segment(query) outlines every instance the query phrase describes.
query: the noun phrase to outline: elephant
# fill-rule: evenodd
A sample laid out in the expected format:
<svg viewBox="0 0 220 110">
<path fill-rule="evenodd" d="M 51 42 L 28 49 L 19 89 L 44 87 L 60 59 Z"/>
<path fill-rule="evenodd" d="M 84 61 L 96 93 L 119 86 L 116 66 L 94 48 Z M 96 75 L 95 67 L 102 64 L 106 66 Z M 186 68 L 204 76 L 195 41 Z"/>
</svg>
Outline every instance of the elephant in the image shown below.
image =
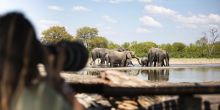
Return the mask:
<svg viewBox="0 0 220 110">
<path fill-rule="evenodd" d="M 130 65 L 134 66 L 133 62 L 130 60 L 128 60 L 126 65 Z"/>
<path fill-rule="evenodd" d="M 142 57 L 144 58 L 141 58 L 140 64 L 142 67 L 147 66 L 148 66 L 148 63 L 149 61 L 147 57 Z"/>
<path fill-rule="evenodd" d="M 169 66 L 169 56 L 168 52 L 167 52 L 164 50 L 157 48 L 151 48 L 150 50 L 149 48 L 148 55 L 148 61 L 149 59 L 148 65 L 151 66 L 152 66 L 153 62 L 154 64 L 154 66 Z M 165 64 L 164 62 L 165 59 Z"/>
<path fill-rule="evenodd" d="M 129 60 L 125 63 L 128 63 L 125 65 L 127 65 L 130 66 L 128 65 L 134 66 L 133 62 L 130 60 Z M 120 67 L 120 64 L 122 63 L 114 63 L 113 67 Z M 108 67 L 109 65 L 110 64 L 105 65 Z"/>
<path fill-rule="evenodd" d="M 99 59 L 97 58 L 101 59 L 101 64 L 104 64 L 105 63 L 105 59 L 106 53 L 107 55 L 110 50 L 105 48 L 95 48 L 93 49 L 92 49 L 91 53 L 92 61 L 90 62 L 90 66 L 91 65 L 95 64 L 96 59 Z"/>
<path fill-rule="evenodd" d="M 115 63 L 116 64 L 119 64 L 119 66 L 124 66 L 122 67 L 128 66 L 128 62 L 130 62 L 132 58 L 136 58 L 138 61 L 139 63 L 139 57 L 138 59 L 133 51 L 126 51 L 120 52 L 113 50 L 111 51 L 107 54 L 105 58 L 107 59 L 107 64 L 110 64 L 110 67 L 113 67 Z"/>
<path fill-rule="evenodd" d="M 148 56 L 147 54 L 148 58 L 149 61 L 148 64 L 150 67 L 153 65 L 154 62 L 154 66 L 156 66 L 157 56 L 157 51 L 159 51 L 159 49 L 157 48 L 150 48 L 148 52 Z"/>
<path fill-rule="evenodd" d="M 158 57 L 157 60 L 158 58 L 157 62 L 159 66 L 169 66 L 169 55 L 167 51 L 163 50 L 160 50 L 162 51 L 158 53 Z"/>
</svg>

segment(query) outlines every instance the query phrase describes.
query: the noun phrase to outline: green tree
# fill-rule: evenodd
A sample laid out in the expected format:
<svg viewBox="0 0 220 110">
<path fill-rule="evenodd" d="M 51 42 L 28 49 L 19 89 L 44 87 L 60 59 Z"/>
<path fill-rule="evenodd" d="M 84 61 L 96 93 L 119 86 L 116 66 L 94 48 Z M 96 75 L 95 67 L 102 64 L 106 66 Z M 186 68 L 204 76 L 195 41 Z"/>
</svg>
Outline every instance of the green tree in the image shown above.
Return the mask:
<svg viewBox="0 0 220 110">
<path fill-rule="evenodd" d="M 128 49 L 129 49 L 129 48 L 131 44 L 132 43 L 126 42 L 122 44 L 122 47 Z"/>
<path fill-rule="evenodd" d="M 219 41 L 214 44 L 213 55 L 212 57 L 219 58 L 220 58 L 220 41 Z"/>
<path fill-rule="evenodd" d="M 76 34 L 77 38 L 82 39 L 85 41 L 86 47 L 90 48 L 89 47 L 88 40 L 90 39 L 98 36 L 98 30 L 95 28 L 89 27 L 85 26 L 87 27 L 84 27 L 77 29 L 77 33 Z"/>
<path fill-rule="evenodd" d="M 174 52 L 175 51 L 179 52 L 183 51 L 186 46 L 186 45 L 180 42 L 176 42 L 172 44 L 172 48 Z"/>
<path fill-rule="evenodd" d="M 66 30 L 65 27 L 61 26 L 53 26 L 48 29 L 42 32 L 42 36 L 43 35 L 41 39 L 42 43 L 46 44 L 50 43 L 54 43 L 64 40 L 73 41 L 74 39 L 74 37 L 69 34 Z"/>
<path fill-rule="evenodd" d="M 160 48 L 167 51 L 168 52 L 172 52 L 172 45 L 168 43 L 166 44 L 162 44 L 158 47 Z"/>
<path fill-rule="evenodd" d="M 136 43 L 138 42 L 135 42 L 131 43 L 131 45 L 129 49 L 135 52 L 138 57 L 143 57 L 147 55 L 149 49 L 153 47 L 157 47 L 157 44 L 153 42 L 144 42 Z"/>
<path fill-rule="evenodd" d="M 208 40 L 206 36 L 205 36 L 203 37 L 202 37 L 198 40 L 197 40 L 195 44 L 200 51 L 200 55 L 199 56 L 201 55 L 203 57 L 208 57 Z"/>
<path fill-rule="evenodd" d="M 190 45 L 185 47 L 184 52 L 181 52 L 183 56 L 182 57 L 190 58 L 194 58 L 203 57 L 201 50 L 201 49 L 198 45 L 194 44 L 190 44 Z"/>
<path fill-rule="evenodd" d="M 98 36 L 100 37 L 94 37 L 88 40 L 89 46 L 90 44 L 89 50 L 90 50 L 96 47 L 103 48 L 107 48 L 108 46 L 108 40 L 104 37 Z"/>
<path fill-rule="evenodd" d="M 108 49 L 112 49 L 119 48 L 121 46 L 111 41 L 108 43 Z"/>
<path fill-rule="evenodd" d="M 186 46 L 186 45 L 180 42 L 174 42 L 172 45 L 172 52 L 171 50 L 170 54 L 171 57 L 175 57 L 179 58 L 184 57 L 184 50 Z"/>
</svg>

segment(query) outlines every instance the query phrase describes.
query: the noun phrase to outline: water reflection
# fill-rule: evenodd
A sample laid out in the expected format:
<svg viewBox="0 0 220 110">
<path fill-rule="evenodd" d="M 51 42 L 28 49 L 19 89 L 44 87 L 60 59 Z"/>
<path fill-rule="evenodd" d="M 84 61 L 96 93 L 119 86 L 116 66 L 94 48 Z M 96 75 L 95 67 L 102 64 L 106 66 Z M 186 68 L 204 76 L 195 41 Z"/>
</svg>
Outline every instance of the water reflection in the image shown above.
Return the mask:
<svg viewBox="0 0 220 110">
<path fill-rule="evenodd" d="M 161 69 L 157 70 L 120 70 L 120 72 L 122 72 L 130 76 L 136 76 L 141 79 L 145 80 L 156 81 L 168 81 L 169 79 L 169 69 Z M 101 75 L 99 74 L 103 71 L 81 71 L 79 72 L 78 73 L 78 74 L 87 75 Z"/>
<path fill-rule="evenodd" d="M 155 69 L 153 70 L 119 70 L 122 72 L 126 73 L 128 75 L 132 76 L 136 76 L 141 79 L 143 80 L 158 81 L 168 81 L 169 79 L 169 69 Z"/>
<path fill-rule="evenodd" d="M 165 81 L 177 83 L 178 82 L 201 82 L 216 81 L 220 81 L 220 67 L 219 65 L 217 66 L 211 66 L 196 68 L 187 68 L 189 67 L 183 68 L 166 69 L 162 69 L 144 70 L 133 69 L 125 70 L 120 70 L 121 72 L 126 73 L 126 74 L 131 76 L 135 76 L 140 79 L 144 80 L 157 81 Z M 100 75 L 100 71 L 82 71 L 78 72 L 78 73 L 86 75 Z"/>
<path fill-rule="evenodd" d="M 143 75 L 143 73 L 148 74 L 148 80 L 153 81 L 168 81 L 169 79 L 169 69 L 161 69 L 159 70 L 143 70 L 142 73 Z"/>
<path fill-rule="evenodd" d="M 169 83 L 170 82 L 201 82 L 216 81 L 220 81 L 220 67 L 218 66 L 216 67 L 212 67 L 196 68 L 184 68 L 184 70 L 174 69 L 170 69 Z"/>
</svg>

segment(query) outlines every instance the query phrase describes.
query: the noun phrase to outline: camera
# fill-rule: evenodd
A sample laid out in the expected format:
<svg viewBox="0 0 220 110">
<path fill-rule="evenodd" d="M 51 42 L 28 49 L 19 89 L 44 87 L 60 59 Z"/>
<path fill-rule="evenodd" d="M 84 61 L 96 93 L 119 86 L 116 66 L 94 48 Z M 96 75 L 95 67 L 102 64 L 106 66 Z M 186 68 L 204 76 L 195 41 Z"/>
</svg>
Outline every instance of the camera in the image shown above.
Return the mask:
<svg viewBox="0 0 220 110">
<path fill-rule="evenodd" d="M 46 45 L 46 47 L 49 51 L 49 52 L 55 56 L 59 56 L 57 55 L 61 53 L 60 52 L 58 48 L 59 48 L 63 49 L 65 53 L 64 52 L 65 56 L 65 59 L 63 67 L 64 72 L 65 71 L 77 71 L 83 68 L 87 64 L 88 56 L 88 52 L 84 45 L 81 43 L 76 41 L 72 42 L 68 41 L 61 41 L 59 42 L 54 44 L 50 44 Z"/>
</svg>

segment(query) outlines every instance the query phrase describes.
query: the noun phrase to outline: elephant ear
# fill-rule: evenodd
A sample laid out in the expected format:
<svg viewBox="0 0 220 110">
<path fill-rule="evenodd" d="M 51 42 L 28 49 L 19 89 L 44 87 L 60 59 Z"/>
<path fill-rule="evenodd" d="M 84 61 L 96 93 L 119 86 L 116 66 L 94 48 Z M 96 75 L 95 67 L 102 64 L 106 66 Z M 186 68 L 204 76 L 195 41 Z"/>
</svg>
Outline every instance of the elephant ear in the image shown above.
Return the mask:
<svg viewBox="0 0 220 110">
<path fill-rule="evenodd" d="M 127 59 L 131 59 L 132 57 L 129 51 L 128 53 L 127 51 L 126 55 Z"/>
</svg>

